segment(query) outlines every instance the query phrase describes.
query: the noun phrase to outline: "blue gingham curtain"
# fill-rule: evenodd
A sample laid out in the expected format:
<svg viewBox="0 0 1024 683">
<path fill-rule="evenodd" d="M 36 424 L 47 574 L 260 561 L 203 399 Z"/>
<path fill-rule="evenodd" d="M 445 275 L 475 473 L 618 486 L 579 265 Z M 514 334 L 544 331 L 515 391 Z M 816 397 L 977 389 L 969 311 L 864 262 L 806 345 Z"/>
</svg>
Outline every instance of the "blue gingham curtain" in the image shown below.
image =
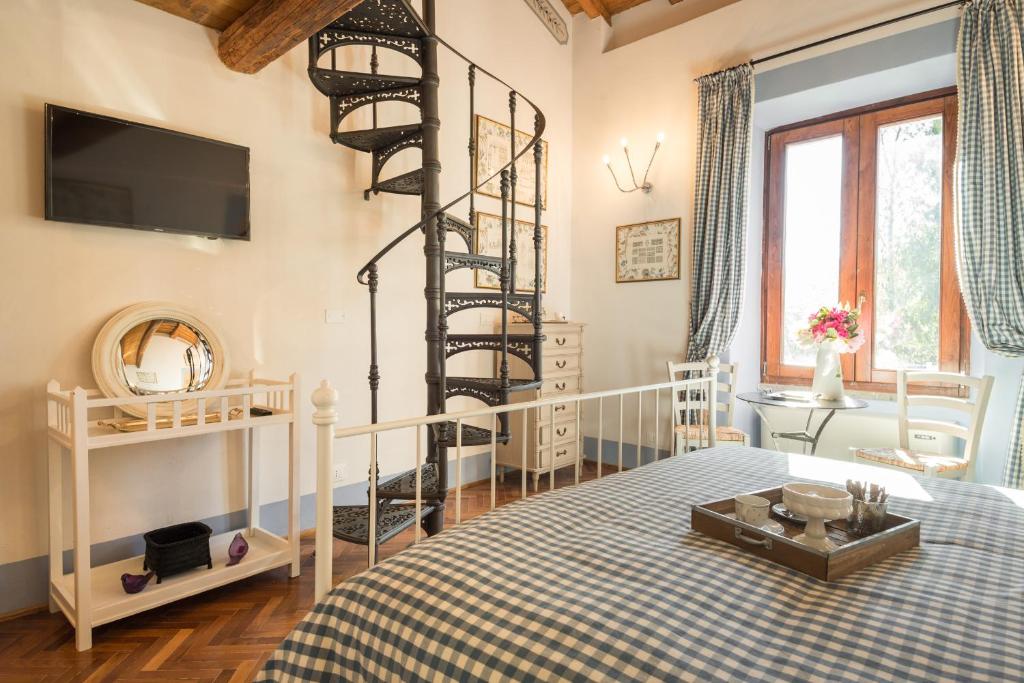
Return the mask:
<svg viewBox="0 0 1024 683">
<path fill-rule="evenodd" d="M 977 0 L 965 6 L 958 47 L 958 80 L 960 107 L 955 202 L 955 231 L 960 284 L 971 321 L 987 348 L 1006 356 L 1024 356 L 1024 47 L 1022 43 L 1022 0 Z M 1004 477 L 1005 486 L 1024 487 L 1024 456 L 1021 431 L 1024 426 L 1024 382 L 1017 403 Z"/>
<path fill-rule="evenodd" d="M 745 261 L 745 241 L 754 94 L 753 68 L 747 64 L 698 79 L 700 127 L 693 227 L 692 278 L 689 335 L 687 361 L 702 361 L 710 355 L 719 355 L 730 345 L 737 326 L 742 305 Z"/>
</svg>

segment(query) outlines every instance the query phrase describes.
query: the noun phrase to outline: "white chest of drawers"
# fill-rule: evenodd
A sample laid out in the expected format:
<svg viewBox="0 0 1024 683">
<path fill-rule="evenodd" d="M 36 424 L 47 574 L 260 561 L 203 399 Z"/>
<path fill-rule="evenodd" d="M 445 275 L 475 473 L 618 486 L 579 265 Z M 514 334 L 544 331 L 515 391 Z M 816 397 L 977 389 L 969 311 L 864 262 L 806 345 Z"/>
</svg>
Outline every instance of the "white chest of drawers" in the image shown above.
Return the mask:
<svg viewBox="0 0 1024 683">
<path fill-rule="evenodd" d="M 505 469 L 523 469 L 523 440 L 526 433 L 526 471 L 532 475 L 534 491 L 538 489 L 541 474 L 551 471 L 553 458 L 554 469 L 578 465 L 577 444 L 582 448 L 582 438 L 577 439 L 578 428 L 576 404 L 570 400 L 550 408 L 531 410 L 526 416 L 521 412 L 513 412 L 509 419 L 511 436 L 509 443 L 497 446 L 496 463 L 500 467 L 503 480 Z M 542 348 L 543 384 L 539 389 L 513 393 L 511 400 L 513 404 L 562 395 L 570 398 L 583 392 L 583 324 L 574 322 L 544 324 L 545 341 Z M 533 378 L 532 370 L 526 363 L 515 357 L 510 357 L 510 377 L 515 378 Z M 509 324 L 509 334 L 533 334 L 532 324 Z"/>
</svg>

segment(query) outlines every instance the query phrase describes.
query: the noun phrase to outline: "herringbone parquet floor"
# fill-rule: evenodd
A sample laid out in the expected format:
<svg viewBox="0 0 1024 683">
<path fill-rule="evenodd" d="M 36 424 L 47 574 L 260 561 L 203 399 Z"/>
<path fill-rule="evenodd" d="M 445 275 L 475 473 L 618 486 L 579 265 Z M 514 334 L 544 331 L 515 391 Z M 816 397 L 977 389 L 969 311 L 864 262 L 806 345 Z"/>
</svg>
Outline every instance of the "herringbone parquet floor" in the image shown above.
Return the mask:
<svg viewBox="0 0 1024 683">
<path fill-rule="evenodd" d="M 93 650 L 76 653 L 73 632 L 64 616 L 44 611 L 0 622 L 0 681 L 194 681 L 231 682 L 251 680 L 269 654 L 313 605 L 313 533 L 302 536 L 302 576 L 292 581 L 285 567 L 95 629 Z M 360 573 L 365 568 L 366 548 L 336 541 L 334 545 L 334 583 Z M 463 520 L 484 513 L 489 507 L 489 482 L 463 489 Z M 520 474 L 513 472 L 497 488 L 497 505 L 520 498 Z M 381 547 L 383 559 L 407 547 L 413 540 L 411 529 Z M 555 477 L 558 488 L 572 483 L 571 469 L 563 469 Z M 594 478 L 594 467 L 590 464 L 584 467 L 583 479 Z M 448 522 L 453 523 L 454 497 L 449 497 Z M 541 491 L 548 489 L 546 476 L 542 479 Z M 2 590 L 18 590 L 5 585 Z"/>
</svg>

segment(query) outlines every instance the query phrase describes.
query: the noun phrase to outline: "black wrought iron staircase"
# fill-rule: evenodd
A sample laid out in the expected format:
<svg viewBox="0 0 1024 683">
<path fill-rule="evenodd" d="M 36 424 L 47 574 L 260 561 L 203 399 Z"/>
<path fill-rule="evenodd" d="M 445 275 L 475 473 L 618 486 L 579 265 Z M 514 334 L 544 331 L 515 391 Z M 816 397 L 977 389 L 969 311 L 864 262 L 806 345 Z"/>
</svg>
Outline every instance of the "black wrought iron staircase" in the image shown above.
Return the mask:
<svg viewBox="0 0 1024 683">
<path fill-rule="evenodd" d="M 511 393 L 536 388 L 541 384 L 541 345 L 543 341 L 540 282 L 529 293 L 516 291 L 517 248 L 516 237 L 517 161 L 532 152 L 536 171 L 533 246 L 535 273 L 542 273 L 541 182 L 543 114 L 529 99 L 446 43 L 435 32 L 435 0 L 423 0 L 422 18 L 406 0 L 366 0 L 309 39 L 309 76 L 317 89 L 330 98 L 331 138 L 335 143 L 372 155 L 371 183 L 364 197 L 379 193 L 420 196 L 422 220 L 405 230 L 369 260 L 356 277 L 369 289 L 371 321 L 371 359 L 369 376 L 372 420 L 378 421 L 378 394 L 381 378 L 377 346 L 377 302 L 382 261 L 396 246 L 417 233 L 424 238 L 427 319 L 427 414 L 444 413 L 448 397 L 467 396 L 491 406 L 508 404 Z M 439 121 L 438 112 L 439 80 L 437 64 L 439 47 L 444 47 L 468 65 L 470 131 L 474 129 L 478 73 L 508 89 L 509 127 L 514 132 L 517 106 L 521 100 L 533 110 L 534 134 L 530 142 L 518 150 L 514 133 L 509 136 L 510 161 L 490 177 L 473 179 L 472 167 L 476 142 L 471 133 L 468 147 L 471 171 L 468 191 L 442 206 L 440 196 Z M 454 423 L 444 423 L 427 432 L 427 455 L 421 472 L 422 520 L 416 520 L 415 507 L 407 502 L 415 498 L 416 470 L 405 472 L 383 483 L 374 472 L 378 501 L 376 539 L 379 544 L 419 521 L 429 535 L 442 529 L 447 483 L 447 450 L 460 442 L 464 447 L 509 441 L 507 415 L 498 420 L 498 435 L 483 427 L 463 424 L 460 439 Z M 502 244 L 500 255 L 483 255 L 476 250 L 475 191 L 500 177 Z M 448 334 L 448 317 L 476 308 L 498 308 L 502 319 L 499 334 Z M 499 354 L 497 377 L 448 377 L 447 359 L 471 351 L 489 351 Z M 368 506 L 335 506 L 335 537 L 365 545 L 369 540 Z M 463 269 L 493 272 L 500 284 L 499 292 L 447 292 L 447 274 Z M 419 108 L 420 122 L 379 127 L 377 106 L 384 102 L 404 102 Z M 420 78 L 379 74 L 379 50 L 391 50 L 414 60 L 421 70 Z M 369 73 L 338 70 L 337 50 L 351 46 L 370 47 Z M 415 148 L 423 151 L 420 168 L 387 178 L 383 175 L 389 161 L 401 151 Z M 371 128 L 342 132 L 342 121 L 365 106 L 373 107 Z M 509 335 L 509 312 L 517 313 L 533 323 L 533 335 Z M 533 369 L 533 378 L 512 379 L 509 368 L 509 355 L 519 357 Z M 449 212 L 468 200 L 468 222 Z M 448 234 L 459 238 L 449 251 Z"/>
</svg>

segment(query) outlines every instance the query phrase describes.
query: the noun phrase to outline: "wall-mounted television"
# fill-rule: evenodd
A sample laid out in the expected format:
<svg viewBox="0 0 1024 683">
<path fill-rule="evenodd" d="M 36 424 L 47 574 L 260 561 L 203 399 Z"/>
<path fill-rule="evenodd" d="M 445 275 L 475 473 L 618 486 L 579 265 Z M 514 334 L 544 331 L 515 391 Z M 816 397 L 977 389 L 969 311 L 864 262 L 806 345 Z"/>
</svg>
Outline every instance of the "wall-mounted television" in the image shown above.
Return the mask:
<svg viewBox="0 0 1024 683">
<path fill-rule="evenodd" d="M 198 235 L 213 238 L 250 240 L 249 183 L 249 148 L 137 123 L 47 104 L 45 108 L 45 218 L 49 220 Z"/>
</svg>

